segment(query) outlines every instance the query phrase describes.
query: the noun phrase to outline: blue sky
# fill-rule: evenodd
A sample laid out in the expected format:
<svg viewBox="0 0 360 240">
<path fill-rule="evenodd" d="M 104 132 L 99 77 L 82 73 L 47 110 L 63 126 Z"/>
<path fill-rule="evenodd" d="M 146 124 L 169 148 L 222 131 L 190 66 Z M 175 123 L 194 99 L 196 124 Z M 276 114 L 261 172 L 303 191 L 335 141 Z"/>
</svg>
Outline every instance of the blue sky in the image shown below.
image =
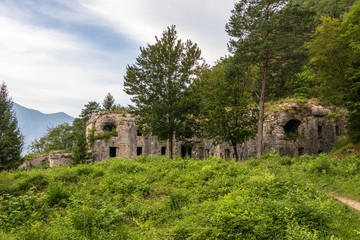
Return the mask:
<svg viewBox="0 0 360 240">
<path fill-rule="evenodd" d="M 156 42 L 154 36 L 160 36 L 167 26 L 176 25 L 179 37 L 184 40 L 189 39 L 198 44 L 207 63 L 212 64 L 221 57 L 227 55 L 227 44 L 229 37 L 225 31 L 225 24 L 229 19 L 235 0 L 131 0 L 127 1 L 121 0 L 0 0 L 0 24 L 2 28 L 0 35 L 0 80 L 7 83 L 10 94 L 15 102 L 28 108 L 39 110 L 45 113 L 64 112 L 76 117 L 88 101 L 97 101 L 101 103 L 108 91 L 113 95 L 117 103 L 124 105 L 131 104 L 130 97 L 123 92 L 123 77 L 126 71 L 126 64 L 134 64 L 136 57 L 140 54 L 139 47 Z"/>
</svg>

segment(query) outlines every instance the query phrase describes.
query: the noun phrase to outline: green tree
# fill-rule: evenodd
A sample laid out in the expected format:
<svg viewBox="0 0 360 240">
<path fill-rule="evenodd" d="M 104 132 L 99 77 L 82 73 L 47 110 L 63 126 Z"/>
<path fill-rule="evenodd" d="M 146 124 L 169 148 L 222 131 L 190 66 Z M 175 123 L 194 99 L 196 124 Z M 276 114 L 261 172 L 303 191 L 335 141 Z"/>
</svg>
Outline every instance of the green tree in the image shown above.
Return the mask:
<svg viewBox="0 0 360 240">
<path fill-rule="evenodd" d="M 101 108 L 100 104 L 95 101 L 89 101 L 86 105 L 85 103 L 84 110 L 83 108 L 79 117 L 86 120 L 86 121 L 90 119 L 91 115 L 99 112 L 100 110 L 101 112 Z"/>
<path fill-rule="evenodd" d="M 188 40 L 184 44 L 178 37 L 174 26 L 168 27 L 163 33 L 162 38 L 155 37 L 157 42 L 152 45 L 148 44 L 147 47 L 140 47 L 141 53 L 135 64 L 127 66 L 127 72 L 124 78 L 124 87 L 126 93 L 133 96 L 132 99 L 136 106 L 131 109 L 138 117 L 137 123 L 146 135 L 152 134 L 159 137 L 160 140 L 168 140 L 169 144 L 169 157 L 173 158 L 173 138 L 182 139 L 185 135 L 185 129 L 188 129 L 189 109 L 185 100 L 189 87 L 192 82 L 197 71 L 201 57 L 201 52 L 197 45 Z"/>
<path fill-rule="evenodd" d="M 109 92 L 105 97 L 103 101 L 103 109 L 107 111 L 110 111 L 114 109 L 114 104 L 115 100 L 111 94 Z"/>
<path fill-rule="evenodd" d="M 240 159 L 239 158 L 236 146 L 255 136 L 257 131 L 256 127 L 258 111 L 258 106 L 252 102 L 251 90 L 244 74 L 225 74 L 228 61 L 224 60 L 212 68 L 204 72 L 200 78 L 199 93 L 201 101 L 200 105 L 201 113 L 201 125 L 202 135 L 207 138 L 214 139 L 215 143 L 227 142 L 233 147 L 236 160 Z"/>
<path fill-rule="evenodd" d="M 48 128 L 45 134 L 38 140 L 33 141 L 30 145 L 29 148 L 33 153 L 40 154 L 47 153 L 54 150 L 57 150 L 72 149 L 74 137 L 73 134 L 73 130 L 72 126 L 67 123 L 66 123 L 50 128 Z"/>
<path fill-rule="evenodd" d="M 6 170 L 14 168 L 21 164 L 21 154 L 23 143 L 23 137 L 17 125 L 17 121 L 16 116 L 12 108 L 13 106 L 12 100 L 8 93 L 7 86 L 4 81 L 0 86 L 0 149 L 0 170 Z"/>
<path fill-rule="evenodd" d="M 90 158 L 89 150 L 86 135 L 86 124 L 87 120 L 85 119 L 79 118 L 75 118 L 73 124 L 72 129 L 73 127 L 73 135 L 74 139 L 72 149 L 72 161 L 73 165 L 80 164 L 87 162 Z"/>
<path fill-rule="evenodd" d="M 321 26 L 316 29 L 316 38 L 308 44 L 312 58 L 311 59 L 317 77 L 320 81 L 320 95 L 321 99 L 336 105 L 348 107 L 349 113 L 348 133 L 354 142 L 360 142 L 360 59 L 360 1 L 356 2 L 349 13 L 345 15 L 343 21 L 329 17 L 323 17 Z"/>
<path fill-rule="evenodd" d="M 300 0 L 294 0 L 294 2 L 301 4 L 306 4 L 312 7 L 314 10 L 319 20 L 322 16 L 326 16 L 334 18 L 338 18 L 342 16 L 344 13 L 348 12 L 350 8 L 356 1 L 357 0 L 306 0 L 308 1 Z"/>
<path fill-rule="evenodd" d="M 262 141 L 263 135 L 263 122 L 264 118 L 267 83 L 270 77 L 282 76 L 285 72 L 289 75 L 295 75 L 301 65 L 302 62 L 306 60 L 306 56 L 301 48 L 308 37 L 307 33 L 312 31 L 314 22 L 312 17 L 313 13 L 303 5 L 291 3 L 289 0 L 242 0 L 237 3 L 232 11 L 232 15 L 229 22 L 226 26 L 226 30 L 232 38 L 229 44 L 229 49 L 235 56 L 241 64 L 257 66 L 261 74 L 261 87 L 257 141 L 257 157 L 263 155 L 263 145 Z"/>
</svg>

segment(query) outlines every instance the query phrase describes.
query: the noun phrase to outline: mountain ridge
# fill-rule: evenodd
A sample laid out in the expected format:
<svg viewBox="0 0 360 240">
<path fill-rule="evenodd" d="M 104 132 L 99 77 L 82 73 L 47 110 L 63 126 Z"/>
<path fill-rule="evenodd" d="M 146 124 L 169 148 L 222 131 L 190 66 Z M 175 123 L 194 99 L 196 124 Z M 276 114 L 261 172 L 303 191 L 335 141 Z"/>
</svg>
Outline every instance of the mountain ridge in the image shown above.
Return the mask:
<svg viewBox="0 0 360 240">
<path fill-rule="evenodd" d="M 31 142 L 42 137 L 48 128 L 54 127 L 58 125 L 63 123 L 67 123 L 72 124 L 74 117 L 70 116 L 64 112 L 60 112 L 47 114 L 34 109 L 30 109 L 20 105 L 14 102 L 13 105 L 13 109 L 16 115 L 18 123 L 18 127 L 24 136 L 24 142 L 23 153 L 27 154 L 28 150 L 27 149 Z"/>
</svg>

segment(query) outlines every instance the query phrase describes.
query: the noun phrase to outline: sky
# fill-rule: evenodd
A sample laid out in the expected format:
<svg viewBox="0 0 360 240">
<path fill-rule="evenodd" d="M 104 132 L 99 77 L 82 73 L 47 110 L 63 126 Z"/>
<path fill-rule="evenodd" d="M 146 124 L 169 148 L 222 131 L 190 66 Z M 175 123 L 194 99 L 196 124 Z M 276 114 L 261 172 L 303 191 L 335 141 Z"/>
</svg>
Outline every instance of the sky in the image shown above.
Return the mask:
<svg viewBox="0 0 360 240">
<path fill-rule="evenodd" d="M 77 117 L 86 103 L 90 101 L 102 102 L 107 93 L 111 93 L 114 97 L 116 102 L 124 106 L 131 104 L 130 96 L 123 92 L 123 83 L 126 72 L 126 66 L 134 64 L 140 53 L 139 47 L 155 43 L 155 36 L 161 37 L 162 33 L 168 26 L 175 25 L 180 39 L 184 41 L 190 39 L 198 45 L 202 52 L 202 56 L 208 64 L 213 65 L 215 61 L 228 54 L 227 45 L 229 37 L 225 31 L 225 25 L 228 21 L 236 0 L 90 0 L 0 0 L 0 82 L 5 81 L 13 101 L 25 107 L 38 110 L 45 113 L 65 112 L 73 117 Z"/>
</svg>

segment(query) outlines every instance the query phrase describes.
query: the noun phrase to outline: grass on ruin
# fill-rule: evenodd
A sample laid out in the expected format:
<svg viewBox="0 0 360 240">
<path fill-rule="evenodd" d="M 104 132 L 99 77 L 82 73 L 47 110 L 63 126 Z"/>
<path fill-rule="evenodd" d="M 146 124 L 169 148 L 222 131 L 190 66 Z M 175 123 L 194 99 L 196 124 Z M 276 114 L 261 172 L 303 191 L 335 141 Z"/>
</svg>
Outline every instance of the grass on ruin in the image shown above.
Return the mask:
<svg viewBox="0 0 360 240">
<path fill-rule="evenodd" d="M 65 166 L 49 169 L 34 169 L 26 171 L 4 172 L 0 173 L 0 239 L 302 239 L 360 239 L 360 219 L 358 213 L 324 194 L 329 191 L 349 196 L 360 200 L 360 161 L 358 157 L 350 155 L 340 159 L 333 159 L 329 155 L 305 156 L 295 158 L 281 157 L 276 154 L 269 154 L 261 159 L 255 159 L 237 163 L 214 158 L 202 160 L 142 156 L 136 159 L 115 159 L 93 164 L 71 167 Z"/>
</svg>

